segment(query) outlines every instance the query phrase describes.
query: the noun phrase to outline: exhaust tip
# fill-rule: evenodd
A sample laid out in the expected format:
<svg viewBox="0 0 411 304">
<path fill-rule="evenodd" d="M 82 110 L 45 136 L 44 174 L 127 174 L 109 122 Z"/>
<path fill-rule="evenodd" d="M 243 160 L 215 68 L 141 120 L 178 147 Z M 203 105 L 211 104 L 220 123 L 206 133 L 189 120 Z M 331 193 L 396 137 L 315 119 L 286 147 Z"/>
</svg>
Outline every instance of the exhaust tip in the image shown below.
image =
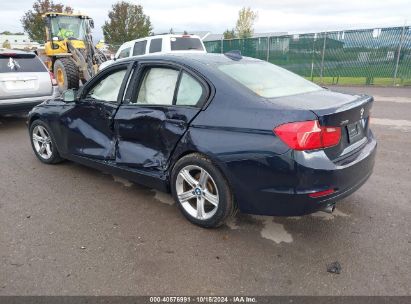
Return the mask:
<svg viewBox="0 0 411 304">
<path fill-rule="evenodd" d="M 329 205 L 322 209 L 321 211 L 325 212 L 326 213 L 332 214 L 334 212 L 335 208 L 335 204 L 331 204 L 333 205 Z"/>
</svg>

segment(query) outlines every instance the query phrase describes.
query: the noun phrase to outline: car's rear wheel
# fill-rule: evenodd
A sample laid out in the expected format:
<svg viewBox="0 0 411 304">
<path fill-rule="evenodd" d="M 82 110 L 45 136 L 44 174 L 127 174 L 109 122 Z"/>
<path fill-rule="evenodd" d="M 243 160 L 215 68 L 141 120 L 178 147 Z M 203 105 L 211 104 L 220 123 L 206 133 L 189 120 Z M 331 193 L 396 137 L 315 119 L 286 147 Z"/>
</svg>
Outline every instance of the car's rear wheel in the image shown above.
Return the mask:
<svg viewBox="0 0 411 304">
<path fill-rule="evenodd" d="M 40 120 L 35 120 L 30 127 L 30 134 L 32 146 L 34 152 L 38 159 L 44 163 L 49 164 L 53 164 L 63 161 L 59 154 L 55 143 L 54 139 L 50 130 L 46 124 Z"/>
<path fill-rule="evenodd" d="M 193 223 L 205 228 L 217 227 L 223 224 L 229 216 L 233 215 L 236 209 L 234 203 L 232 192 L 227 181 L 219 169 L 207 158 L 199 154 L 191 154 L 180 159 L 175 165 L 172 172 L 171 183 L 171 188 L 173 196 L 184 216 Z"/>
</svg>

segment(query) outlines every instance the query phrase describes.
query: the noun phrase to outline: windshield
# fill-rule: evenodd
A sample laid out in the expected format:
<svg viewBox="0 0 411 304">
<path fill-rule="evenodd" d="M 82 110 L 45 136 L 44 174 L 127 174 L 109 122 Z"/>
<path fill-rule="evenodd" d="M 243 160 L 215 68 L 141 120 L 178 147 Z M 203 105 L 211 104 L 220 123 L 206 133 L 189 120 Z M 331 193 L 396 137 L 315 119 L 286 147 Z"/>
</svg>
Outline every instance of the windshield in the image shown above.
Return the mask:
<svg viewBox="0 0 411 304">
<path fill-rule="evenodd" d="M 67 39 L 84 40 L 86 28 L 86 19 L 82 19 L 78 17 L 60 16 L 51 18 L 52 37 L 57 37 L 61 40 Z"/>
<path fill-rule="evenodd" d="M 173 37 L 169 40 L 171 40 L 171 50 L 173 51 L 186 50 L 195 50 L 204 51 L 204 49 L 200 39 L 196 38 L 184 37 Z"/>
<path fill-rule="evenodd" d="M 321 90 L 323 89 L 321 87 L 295 74 L 277 66 L 267 62 L 249 63 L 240 63 L 226 64 L 218 66 L 218 69 L 248 88 L 260 96 L 267 98 L 271 98 L 306 93 Z"/>
</svg>

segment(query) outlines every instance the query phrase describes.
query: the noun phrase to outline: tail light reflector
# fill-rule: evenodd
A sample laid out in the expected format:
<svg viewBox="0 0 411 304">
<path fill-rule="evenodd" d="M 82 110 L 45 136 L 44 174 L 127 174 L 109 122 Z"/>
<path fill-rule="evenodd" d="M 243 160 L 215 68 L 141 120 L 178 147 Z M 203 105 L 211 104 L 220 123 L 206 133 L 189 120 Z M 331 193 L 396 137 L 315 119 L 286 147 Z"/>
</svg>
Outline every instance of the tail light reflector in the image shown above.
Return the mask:
<svg viewBox="0 0 411 304">
<path fill-rule="evenodd" d="M 318 120 L 307 121 L 287 123 L 276 127 L 273 131 L 278 137 L 292 149 L 301 151 L 304 150 L 311 150 L 327 148 L 337 145 L 340 141 L 341 137 L 341 127 L 336 127 L 320 126 Z"/>
<path fill-rule="evenodd" d="M 50 78 L 53 86 L 57 86 L 57 82 L 55 78 L 53 73 L 49 71 Z"/>
<path fill-rule="evenodd" d="M 325 196 L 330 195 L 336 191 L 333 189 L 329 189 L 327 190 L 311 193 L 310 192 L 309 197 L 314 198 L 322 197 Z"/>
</svg>

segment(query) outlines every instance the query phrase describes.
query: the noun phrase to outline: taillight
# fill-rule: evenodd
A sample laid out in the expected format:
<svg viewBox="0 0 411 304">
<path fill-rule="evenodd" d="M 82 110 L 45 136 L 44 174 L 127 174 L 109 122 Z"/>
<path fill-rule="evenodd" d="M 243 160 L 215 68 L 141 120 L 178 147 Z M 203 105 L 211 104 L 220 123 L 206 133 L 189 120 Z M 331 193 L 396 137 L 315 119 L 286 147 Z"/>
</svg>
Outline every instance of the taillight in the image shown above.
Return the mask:
<svg viewBox="0 0 411 304">
<path fill-rule="evenodd" d="M 287 123 L 277 127 L 273 130 L 276 135 L 292 149 L 297 150 L 310 150 L 326 148 L 334 146 L 338 144 L 341 138 L 341 127 L 326 127 L 320 126 L 318 120 L 307 121 Z"/>
<path fill-rule="evenodd" d="M 311 193 L 310 192 L 309 197 L 314 198 L 316 198 L 330 195 L 334 193 L 336 191 L 333 189 L 327 189 L 327 190 Z"/>
<path fill-rule="evenodd" d="M 322 138 L 323 146 L 324 148 L 331 147 L 336 145 L 340 142 L 341 136 L 341 127 L 321 127 L 322 131 Z"/>
<path fill-rule="evenodd" d="M 58 84 L 55 78 L 53 73 L 49 71 L 50 78 L 53 86 L 56 86 Z"/>
</svg>

